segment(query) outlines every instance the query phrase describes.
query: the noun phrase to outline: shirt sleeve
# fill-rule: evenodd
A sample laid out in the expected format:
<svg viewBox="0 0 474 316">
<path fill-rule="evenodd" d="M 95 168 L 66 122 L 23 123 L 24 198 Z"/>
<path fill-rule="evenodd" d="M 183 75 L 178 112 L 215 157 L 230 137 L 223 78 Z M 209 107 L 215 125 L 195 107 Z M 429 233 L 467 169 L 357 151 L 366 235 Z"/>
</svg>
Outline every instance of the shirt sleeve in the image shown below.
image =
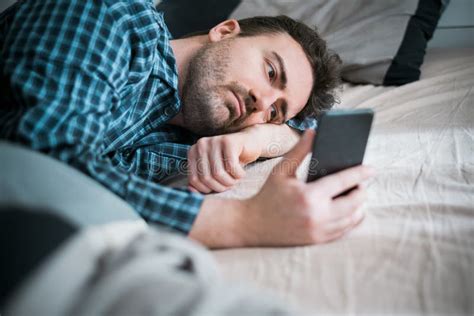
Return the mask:
<svg viewBox="0 0 474 316">
<path fill-rule="evenodd" d="M 115 107 L 120 105 L 120 89 L 127 83 L 129 62 L 132 55 L 128 23 L 120 8 L 128 2 L 113 2 L 109 7 L 106 1 L 78 0 L 25 1 L 20 3 L 9 30 L 2 51 L 4 80 L 13 92 L 15 107 L 21 109 L 22 117 L 18 121 L 17 140 L 29 146 L 58 158 L 81 170 L 127 201 L 145 220 L 164 225 L 185 233 L 189 232 L 203 201 L 202 195 L 185 190 L 172 189 L 158 184 L 119 166 L 104 150 L 103 138 Z M 135 1 L 132 12 L 137 12 L 137 6 L 153 4 Z M 141 23 L 138 19 L 132 23 Z"/>
<path fill-rule="evenodd" d="M 139 175 L 144 178 L 154 182 L 159 182 L 171 176 L 180 175 L 188 176 L 187 159 L 187 154 L 191 145 L 176 143 L 166 142 L 149 146 L 132 149 L 117 153 L 113 156 L 113 160 L 116 164 L 129 171 Z"/>
<path fill-rule="evenodd" d="M 286 122 L 287 125 L 298 130 L 302 132 L 307 129 L 311 128 L 312 129 L 316 129 L 317 127 L 317 122 L 316 118 L 310 118 L 300 119 L 294 118 Z"/>
</svg>

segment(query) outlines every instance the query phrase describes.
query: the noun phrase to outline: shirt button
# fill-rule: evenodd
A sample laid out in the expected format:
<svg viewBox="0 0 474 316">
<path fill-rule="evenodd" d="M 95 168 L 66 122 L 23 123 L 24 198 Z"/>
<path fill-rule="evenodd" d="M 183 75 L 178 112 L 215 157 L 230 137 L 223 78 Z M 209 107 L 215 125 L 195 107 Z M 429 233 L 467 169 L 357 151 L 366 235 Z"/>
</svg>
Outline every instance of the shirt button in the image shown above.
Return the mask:
<svg viewBox="0 0 474 316">
<path fill-rule="evenodd" d="M 175 112 L 171 109 L 169 108 L 171 107 L 167 107 L 164 112 L 166 116 L 172 116 L 174 113 Z"/>
</svg>

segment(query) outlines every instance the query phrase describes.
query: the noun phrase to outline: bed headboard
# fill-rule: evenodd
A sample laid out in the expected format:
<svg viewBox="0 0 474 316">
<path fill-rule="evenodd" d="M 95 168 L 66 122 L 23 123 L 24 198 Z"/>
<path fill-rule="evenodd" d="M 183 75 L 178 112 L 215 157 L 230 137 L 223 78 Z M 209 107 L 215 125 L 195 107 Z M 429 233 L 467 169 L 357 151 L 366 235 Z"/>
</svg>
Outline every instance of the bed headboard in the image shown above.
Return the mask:
<svg viewBox="0 0 474 316">
<path fill-rule="evenodd" d="M 433 37 L 428 44 L 428 47 L 452 47 L 456 48 L 465 47 L 474 47 L 474 1 L 470 0 L 449 0 L 449 4 L 440 20 Z M 154 0 L 156 5 L 164 0 Z"/>
<path fill-rule="evenodd" d="M 450 0 L 450 2 L 440 21 L 437 29 L 432 39 L 428 44 L 428 47 L 474 47 L 474 1 L 470 0 Z M 0 1 L 0 13 L 2 11 L 15 2 L 15 0 L 8 0 L 4 1 Z M 155 4 L 162 2 L 160 0 L 154 0 Z"/>
<path fill-rule="evenodd" d="M 436 30 L 431 41 L 428 43 L 428 47 L 474 47 L 474 1 L 470 0 L 451 0 L 448 6 L 442 16 L 439 22 Z"/>
</svg>

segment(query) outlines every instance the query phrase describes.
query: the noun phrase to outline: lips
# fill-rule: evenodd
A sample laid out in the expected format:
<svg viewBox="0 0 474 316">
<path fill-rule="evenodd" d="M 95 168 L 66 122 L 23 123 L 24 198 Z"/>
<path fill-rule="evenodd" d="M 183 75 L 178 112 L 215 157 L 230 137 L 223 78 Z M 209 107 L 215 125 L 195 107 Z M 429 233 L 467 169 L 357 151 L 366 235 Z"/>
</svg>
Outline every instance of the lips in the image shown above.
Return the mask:
<svg viewBox="0 0 474 316">
<path fill-rule="evenodd" d="M 236 115 L 236 119 L 237 119 L 244 115 L 246 111 L 243 100 L 233 91 L 232 92 L 236 100 L 235 109 Z"/>
</svg>

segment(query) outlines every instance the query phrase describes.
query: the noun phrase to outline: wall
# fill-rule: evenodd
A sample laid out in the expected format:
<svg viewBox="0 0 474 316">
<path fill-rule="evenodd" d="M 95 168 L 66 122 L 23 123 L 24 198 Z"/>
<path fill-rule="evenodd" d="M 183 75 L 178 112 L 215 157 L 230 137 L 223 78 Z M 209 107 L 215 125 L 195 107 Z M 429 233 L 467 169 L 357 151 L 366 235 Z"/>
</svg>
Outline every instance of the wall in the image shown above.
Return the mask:
<svg viewBox="0 0 474 316">
<path fill-rule="evenodd" d="M 443 14 L 438 24 L 438 27 L 428 45 L 430 47 L 474 47 L 474 0 L 451 0 L 447 8 Z"/>
</svg>

